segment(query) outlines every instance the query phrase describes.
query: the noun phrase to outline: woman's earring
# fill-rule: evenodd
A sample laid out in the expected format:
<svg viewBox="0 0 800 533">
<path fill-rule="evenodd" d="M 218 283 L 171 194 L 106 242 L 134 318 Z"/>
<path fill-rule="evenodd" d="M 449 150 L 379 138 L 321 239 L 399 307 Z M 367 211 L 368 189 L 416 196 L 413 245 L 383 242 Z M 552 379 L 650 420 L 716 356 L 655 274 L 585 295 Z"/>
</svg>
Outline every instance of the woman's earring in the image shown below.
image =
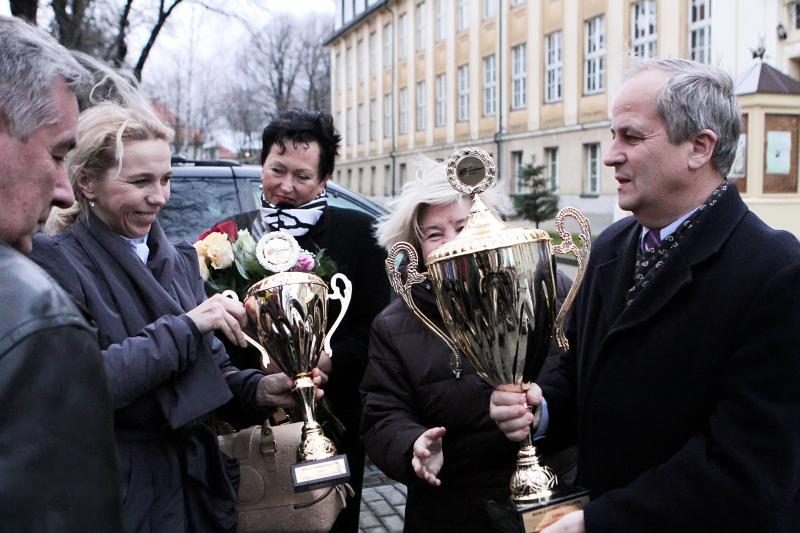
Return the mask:
<svg viewBox="0 0 800 533">
<path fill-rule="evenodd" d="M 89 203 L 89 207 L 94 208 L 95 206 L 95 202 L 92 198 L 88 203 Z"/>
</svg>

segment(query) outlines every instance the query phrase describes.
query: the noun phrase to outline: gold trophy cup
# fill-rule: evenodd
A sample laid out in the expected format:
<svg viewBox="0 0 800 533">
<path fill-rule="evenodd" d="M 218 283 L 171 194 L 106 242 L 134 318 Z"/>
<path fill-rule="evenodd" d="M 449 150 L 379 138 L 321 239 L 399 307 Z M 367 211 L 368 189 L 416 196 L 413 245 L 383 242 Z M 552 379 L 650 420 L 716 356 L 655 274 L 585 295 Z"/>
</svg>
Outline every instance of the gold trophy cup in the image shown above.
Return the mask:
<svg viewBox="0 0 800 533">
<path fill-rule="evenodd" d="M 285 233 L 271 232 L 262 237 L 257 244 L 257 259 L 267 270 L 277 272 L 252 285 L 247 292 L 244 304 L 249 318 L 255 322 L 260 343 L 247 339 L 252 344 L 258 344 L 266 367 L 266 354 L 288 376 L 294 380 L 294 391 L 299 401 L 304 421 L 297 453 L 299 463 L 292 466 L 292 473 L 295 490 L 300 491 L 343 483 L 350 477 L 346 455 L 337 453 L 334 443 L 325 435 L 315 417 L 317 388 L 312 380 L 311 373 L 318 363 L 323 350 L 332 355 L 330 339 L 340 324 L 349 305 L 352 293 L 352 283 L 341 273 L 334 274 L 331 280 L 332 293 L 321 278 L 311 273 L 282 271 L 295 265 L 300 249 L 293 237 Z M 342 303 L 339 315 L 326 333 L 329 300 L 338 300 Z"/>
<path fill-rule="evenodd" d="M 549 341 L 553 336 L 562 349 L 568 346 L 563 330 L 564 320 L 582 280 L 590 244 L 590 231 L 587 219 L 576 209 L 567 207 L 560 211 L 555 220 L 557 231 L 564 242 L 553 247 L 549 234 L 541 229 L 508 227 L 487 208 L 478 195 L 495 182 L 495 165 L 486 151 L 475 148 L 462 148 L 449 159 L 447 167 L 448 180 L 455 189 L 474 199 L 464 230 L 455 239 L 433 251 L 426 259 L 427 273 L 417 271 L 418 257 L 413 245 L 402 241 L 390 249 L 386 265 L 392 287 L 418 317 L 450 347 L 452 354 L 451 364 L 456 377 L 460 377 L 463 355 L 482 379 L 493 386 L 512 391 L 524 391 L 530 386 L 524 380 L 535 378 L 543 364 L 549 348 Z M 551 470 L 539 462 L 532 440 L 529 436 L 522 443 L 510 486 L 512 499 L 521 511 L 533 509 L 542 514 L 557 506 L 586 504 L 586 492 L 558 486 L 557 479 Z M 555 253 L 572 253 L 579 265 L 576 278 L 560 310 L 556 309 Z M 412 297 L 411 287 L 426 280 L 430 281 L 446 331 L 442 330 L 419 310 Z M 575 246 L 571 235 L 564 227 L 564 219 L 568 216 L 575 218 L 580 226 L 582 247 Z M 527 529 L 529 520 L 523 511 Z"/>
</svg>

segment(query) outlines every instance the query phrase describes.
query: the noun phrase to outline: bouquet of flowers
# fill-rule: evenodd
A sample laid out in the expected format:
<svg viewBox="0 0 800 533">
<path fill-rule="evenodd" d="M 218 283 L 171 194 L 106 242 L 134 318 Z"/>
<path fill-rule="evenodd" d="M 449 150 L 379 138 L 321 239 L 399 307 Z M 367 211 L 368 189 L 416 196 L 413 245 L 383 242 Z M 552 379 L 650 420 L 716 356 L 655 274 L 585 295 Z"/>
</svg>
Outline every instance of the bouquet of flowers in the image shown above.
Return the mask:
<svg viewBox="0 0 800 533">
<path fill-rule="evenodd" d="M 206 291 L 210 293 L 218 293 L 228 289 L 235 291 L 243 300 L 247 289 L 256 282 L 274 273 L 264 268 L 257 258 L 256 253 L 257 243 L 247 229 L 239 230 L 233 221 L 226 221 L 215 226 L 203 233 L 194 245 L 198 255 L 201 275 L 205 281 Z M 326 254 L 324 249 L 315 254 L 301 249 L 296 264 L 288 270 L 315 274 L 327 282 L 336 271 L 336 266 L 333 260 Z"/>
</svg>

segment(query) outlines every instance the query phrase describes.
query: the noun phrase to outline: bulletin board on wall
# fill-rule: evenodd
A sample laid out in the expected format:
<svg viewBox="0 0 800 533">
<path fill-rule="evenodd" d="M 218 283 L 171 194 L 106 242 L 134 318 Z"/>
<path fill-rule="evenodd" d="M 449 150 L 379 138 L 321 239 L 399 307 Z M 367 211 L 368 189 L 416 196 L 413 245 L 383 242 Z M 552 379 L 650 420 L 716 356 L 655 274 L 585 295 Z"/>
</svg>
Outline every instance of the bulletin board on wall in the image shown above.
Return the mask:
<svg viewBox="0 0 800 533">
<path fill-rule="evenodd" d="M 798 134 L 800 130 L 800 117 L 796 115 L 782 114 L 765 114 L 765 123 L 763 182 L 763 193 L 796 193 L 798 189 Z"/>
</svg>

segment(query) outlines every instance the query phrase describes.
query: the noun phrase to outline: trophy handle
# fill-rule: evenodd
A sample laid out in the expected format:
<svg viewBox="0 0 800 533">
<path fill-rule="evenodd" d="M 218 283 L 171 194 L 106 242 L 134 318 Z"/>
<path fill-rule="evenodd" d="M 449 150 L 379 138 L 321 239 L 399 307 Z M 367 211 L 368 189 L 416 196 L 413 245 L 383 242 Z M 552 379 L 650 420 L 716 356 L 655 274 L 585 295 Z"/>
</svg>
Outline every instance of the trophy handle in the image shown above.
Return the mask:
<svg viewBox="0 0 800 533">
<path fill-rule="evenodd" d="M 401 241 L 394 244 L 389 250 L 385 265 L 388 278 L 393 289 L 403 300 L 412 312 L 416 316 L 432 331 L 446 343 L 452 353 L 455 365 L 453 370 L 457 378 L 461 376 L 461 361 L 459 352 L 455 344 L 446 333 L 442 330 L 420 310 L 414 301 L 411 292 L 413 286 L 428 280 L 428 274 L 418 272 L 419 257 L 413 246 L 407 242 Z M 399 268 L 398 257 L 403 251 L 408 257 L 408 263 L 406 267 L 406 279 L 403 283 L 402 274 Z"/>
<path fill-rule="evenodd" d="M 266 369 L 269 365 L 270 360 L 268 354 L 266 350 L 261 344 L 245 333 L 243 332 L 246 341 L 252 346 L 258 350 L 261 356 L 263 368 Z M 222 292 L 222 295 L 238 302 L 240 301 L 235 291 L 229 289 Z"/>
<path fill-rule="evenodd" d="M 564 324 L 567 314 L 573 303 L 579 288 L 582 283 L 591 246 L 591 237 L 589 221 L 581 212 L 572 207 L 565 207 L 558 212 L 555 219 L 555 225 L 557 233 L 563 239 L 561 244 L 554 246 L 553 253 L 570 254 L 574 255 L 577 260 L 577 271 L 575 279 L 556 317 L 554 334 L 558 346 L 563 350 L 569 349 L 569 344 L 564 331 Z M 569 216 L 573 217 L 578 223 L 581 229 L 579 236 L 581 243 L 580 249 L 573 241 L 572 235 L 564 226 L 564 219 Z"/>
<path fill-rule="evenodd" d="M 330 344 L 330 339 L 340 324 L 349 306 L 352 295 L 352 283 L 343 273 L 335 273 L 330 280 L 330 287 L 334 291 L 327 296 L 331 300 L 341 300 L 341 308 L 338 316 L 328 331 L 323 340 L 323 349 L 332 357 L 332 350 Z M 345 290 L 340 291 L 337 281 L 342 281 Z"/>
</svg>

